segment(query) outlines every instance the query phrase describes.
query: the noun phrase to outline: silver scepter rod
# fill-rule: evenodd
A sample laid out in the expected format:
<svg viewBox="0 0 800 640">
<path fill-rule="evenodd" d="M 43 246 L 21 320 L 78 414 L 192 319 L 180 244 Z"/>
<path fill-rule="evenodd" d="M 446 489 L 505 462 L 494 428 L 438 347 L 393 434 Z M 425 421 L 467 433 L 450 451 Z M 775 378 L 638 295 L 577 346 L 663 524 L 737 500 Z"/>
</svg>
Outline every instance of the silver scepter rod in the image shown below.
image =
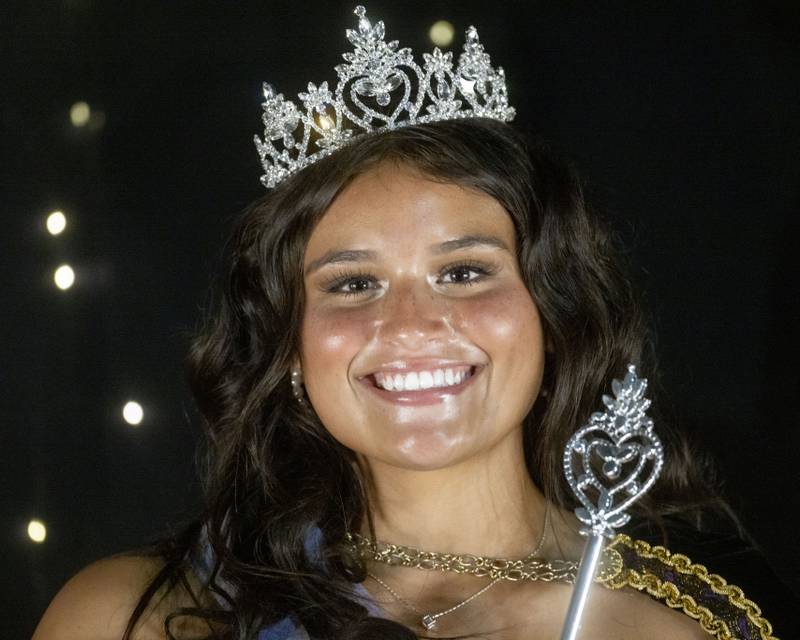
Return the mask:
<svg viewBox="0 0 800 640">
<path fill-rule="evenodd" d="M 588 422 L 571 437 L 565 448 L 563 462 L 566 479 L 581 506 L 575 510 L 575 515 L 582 524 L 581 534 L 588 537 L 576 579 L 560 640 L 575 640 L 579 631 L 590 588 L 594 581 L 605 540 L 613 537 L 613 531 L 627 523 L 631 517 L 624 511 L 653 485 L 661 471 L 664 461 L 663 446 L 654 431 L 652 420 L 644 413 L 652 402 L 644 397 L 648 380 L 637 378 L 634 364 L 629 364 L 623 382 L 616 379 L 612 381 L 613 398 L 604 394 L 602 400 L 607 409 L 602 413 L 593 413 Z"/>
<path fill-rule="evenodd" d="M 599 534 L 592 534 L 587 541 L 580 565 L 560 640 L 575 640 L 580 627 L 580 623 L 585 605 L 588 599 L 589 590 L 593 582 L 605 540 L 604 536 Z"/>
</svg>

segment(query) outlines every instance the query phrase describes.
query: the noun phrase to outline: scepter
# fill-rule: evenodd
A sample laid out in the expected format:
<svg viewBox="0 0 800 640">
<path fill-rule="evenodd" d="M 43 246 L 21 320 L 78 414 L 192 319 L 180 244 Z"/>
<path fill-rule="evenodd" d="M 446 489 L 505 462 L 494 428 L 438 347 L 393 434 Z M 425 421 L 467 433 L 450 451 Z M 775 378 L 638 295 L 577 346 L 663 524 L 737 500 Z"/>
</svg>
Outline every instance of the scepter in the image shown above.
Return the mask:
<svg viewBox="0 0 800 640">
<path fill-rule="evenodd" d="M 644 397 L 648 379 L 636 377 L 635 365 L 629 363 L 623 382 L 612 379 L 613 398 L 605 394 L 601 398 L 606 408 L 603 413 L 596 412 L 591 415 L 588 423 L 580 428 L 569 440 L 564 450 L 563 465 L 567 482 L 581 505 L 575 511 L 575 515 L 583 525 L 580 533 L 588 538 L 584 549 L 560 640 L 575 640 L 580 627 L 581 619 L 596 572 L 605 540 L 613 537 L 614 530 L 626 524 L 631 517 L 624 511 L 654 484 L 663 466 L 664 456 L 662 444 L 654 432 L 652 420 L 644 413 L 652 402 Z"/>
</svg>

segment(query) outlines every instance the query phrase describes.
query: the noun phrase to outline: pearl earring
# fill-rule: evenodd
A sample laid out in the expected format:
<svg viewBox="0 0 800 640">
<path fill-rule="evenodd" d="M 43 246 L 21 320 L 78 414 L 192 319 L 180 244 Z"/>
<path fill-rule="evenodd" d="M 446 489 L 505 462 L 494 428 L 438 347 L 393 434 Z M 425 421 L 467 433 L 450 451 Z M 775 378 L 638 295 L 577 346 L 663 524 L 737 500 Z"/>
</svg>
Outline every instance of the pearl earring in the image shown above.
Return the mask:
<svg viewBox="0 0 800 640">
<path fill-rule="evenodd" d="M 291 372 L 291 377 L 290 379 L 292 387 L 292 391 L 294 396 L 300 404 L 304 404 L 304 393 L 302 384 L 303 380 L 301 371 L 298 369 L 293 369 Z"/>
</svg>

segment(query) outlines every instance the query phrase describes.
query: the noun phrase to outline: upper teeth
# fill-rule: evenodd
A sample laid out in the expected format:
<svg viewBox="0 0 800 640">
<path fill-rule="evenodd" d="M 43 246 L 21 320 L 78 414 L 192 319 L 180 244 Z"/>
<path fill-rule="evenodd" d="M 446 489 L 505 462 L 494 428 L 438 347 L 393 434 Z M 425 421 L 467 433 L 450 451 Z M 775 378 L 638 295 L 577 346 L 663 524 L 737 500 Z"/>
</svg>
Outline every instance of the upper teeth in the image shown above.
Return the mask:
<svg viewBox="0 0 800 640">
<path fill-rule="evenodd" d="M 400 373 L 392 374 L 377 371 L 374 375 L 376 385 L 390 391 L 396 391 L 425 389 L 435 387 L 444 387 L 458 385 L 470 376 L 471 366 L 458 367 L 411 372 L 404 374 Z"/>
</svg>

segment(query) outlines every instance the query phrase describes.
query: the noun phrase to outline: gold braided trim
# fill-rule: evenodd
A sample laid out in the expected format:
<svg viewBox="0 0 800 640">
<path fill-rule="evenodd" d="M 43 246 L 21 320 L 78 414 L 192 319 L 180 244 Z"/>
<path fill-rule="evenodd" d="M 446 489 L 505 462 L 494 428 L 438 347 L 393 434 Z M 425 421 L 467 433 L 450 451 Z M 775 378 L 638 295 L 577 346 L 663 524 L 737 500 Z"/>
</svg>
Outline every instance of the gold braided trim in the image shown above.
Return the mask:
<svg viewBox="0 0 800 640">
<path fill-rule="evenodd" d="M 745 611 L 748 618 L 759 630 L 762 640 L 778 640 L 772 633 L 772 624 L 762 617 L 760 608 L 753 602 L 745 597 L 743 590 L 734 585 L 730 585 L 719 575 L 710 573 L 705 566 L 693 563 L 686 555 L 672 553 L 663 546 L 653 546 L 641 540 L 635 540 L 624 534 L 617 534 L 608 548 L 624 545 L 630 548 L 641 558 L 658 561 L 680 573 L 692 575 L 706 584 L 717 594 L 726 596 L 730 604 Z M 698 604 L 691 595 L 681 593 L 677 586 L 648 572 L 641 573 L 626 567 L 608 580 L 598 580 L 608 589 L 620 589 L 629 586 L 662 600 L 671 608 L 680 609 L 687 615 L 698 621 L 703 629 L 718 640 L 737 640 L 727 623 L 704 606 Z"/>
</svg>

